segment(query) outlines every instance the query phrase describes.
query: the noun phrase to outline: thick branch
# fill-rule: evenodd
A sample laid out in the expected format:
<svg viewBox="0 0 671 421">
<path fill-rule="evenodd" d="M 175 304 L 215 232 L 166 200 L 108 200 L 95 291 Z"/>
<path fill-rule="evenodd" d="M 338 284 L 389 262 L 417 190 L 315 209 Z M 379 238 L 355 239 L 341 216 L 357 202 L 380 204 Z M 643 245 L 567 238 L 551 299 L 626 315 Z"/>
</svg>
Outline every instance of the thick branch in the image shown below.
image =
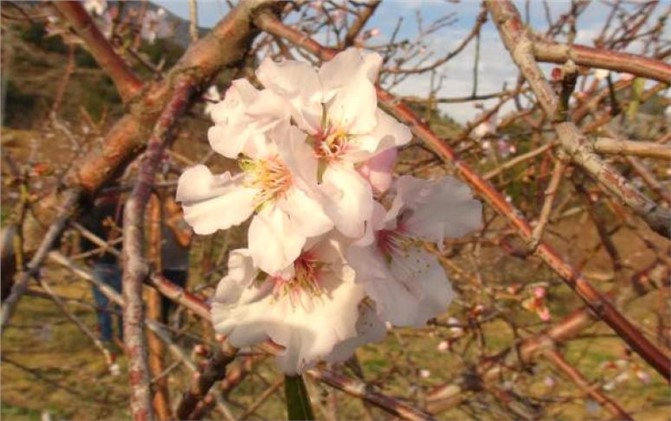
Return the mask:
<svg viewBox="0 0 671 421">
<path fill-rule="evenodd" d="M 118 91 L 123 101 L 126 102 L 136 95 L 142 87 L 143 83 L 132 71 L 129 67 L 117 53 L 99 30 L 79 1 L 57 1 L 52 3 L 55 8 L 65 17 L 73 28 L 86 44 L 87 48 L 101 68 L 105 70 L 115 84 Z"/>
<path fill-rule="evenodd" d="M 570 45 L 534 40 L 532 49 L 534 57 L 539 61 L 562 64 L 569 60 L 573 60 L 577 65 L 600 68 L 620 72 L 625 72 L 664 83 L 671 84 L 671 65 L 662 61 L 632 54 L 604 49 L 600 49 L 577 45 Z"/>
<path fill-rule="evenodd" d="M 671 160 L 671 146 L 654 142 L 634 141 L 603 137 L 598 137 L 594 143 L 594 148 L 596 152 L 605 154 L 628 155 Z"/>
<path fill-rule="evenodd" d="M 193 82 L 188 78 L 177 83 L 173 97 L 167 105 L 158 120 L 148 144 L 148 149 L 141 164 L 136 185 L 125 207 L 124 214 L 123 256 L 124 268 L 123 280 L 124 310 L 124 336 L 129 362 L 129 381 L 131 388 L 131 409 L 134 420 L 142 421 L 153 419 L 152 398 L 150 387 L 150 374 L 147 362 L 147 352 L 143 327 L 143 311 L 142 286 L 149 270 L 143 256 L 143 225 L 144 213 L 155 177 L 155 172 L 167 142 L 171 139 L 176 120 L 186 111 L 193 88 Z"/>
</svg>

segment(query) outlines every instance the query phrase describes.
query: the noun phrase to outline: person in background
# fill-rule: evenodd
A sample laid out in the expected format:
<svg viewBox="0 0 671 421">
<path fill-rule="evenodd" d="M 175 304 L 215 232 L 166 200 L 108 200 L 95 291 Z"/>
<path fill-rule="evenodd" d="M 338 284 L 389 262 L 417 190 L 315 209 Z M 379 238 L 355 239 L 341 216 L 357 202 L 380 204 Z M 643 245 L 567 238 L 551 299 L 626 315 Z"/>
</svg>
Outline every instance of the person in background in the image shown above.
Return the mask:
<svg viewBox="0 0 671 421">
<path fill-rule="evenodd" d="M 104 241 L 114 244 L 111 248 L 119 253 L 115 253 L 108 248 L 102 247 L 82 235 L 81 240 L 81 247 L 83 252 L 89 252 L 88 262 L 91 264 L 94 278 L 111 287 L 121 294 L 122 286 L 122 270 L 120 264 L 121 236 L 121 226 L 123 214 L 123 208 L 119 192 L 103 192 L 95 201 L 92 208 L 88 212 L 84 213 L 80 221 L 83 227 Z M 101 340 L 108 347 L 115 339 L 113 323 L 113 313 L 117 316 L 117 331 L 116 338 L 122 343 L 123 334 L 121 310 L 117 305 L 112 304 L 97 286 L 93 286 L 93 294 L 96 305 Z"/>
<path fill-rule="evenodd" d="M 181 207 L 170 194 L 163 200 L 163 223 L 161 227 L 161 253 L 162 273 L 166 278 L 182 288 L 186 286 L 188 277 L 190 248 L 193 232 L 191 228 L 184 219 Z M 166 324 L 168 323 L 170 311 L 173 305 L 170 299 L 163 296 L 161 298 L 161 321 Z"/>
</svg>

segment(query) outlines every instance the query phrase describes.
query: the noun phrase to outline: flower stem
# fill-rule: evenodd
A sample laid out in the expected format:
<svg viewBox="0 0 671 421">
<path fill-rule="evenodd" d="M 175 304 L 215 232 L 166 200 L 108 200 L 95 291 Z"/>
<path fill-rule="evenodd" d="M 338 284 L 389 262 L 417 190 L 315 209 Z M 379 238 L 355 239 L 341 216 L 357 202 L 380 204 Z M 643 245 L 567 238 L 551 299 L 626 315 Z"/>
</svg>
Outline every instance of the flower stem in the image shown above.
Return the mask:
<svg viewBox="0 0 671 421">
<path fill-rule="evenodd" d="M 286 375 L 285 378 L 285 391 L 287 407 L 288 420 L 292 421 L 297 420 L 315 420 L 311 405 L 309 396 L 303 379 L 301 375 L 291 376 Z"/>
</svg>

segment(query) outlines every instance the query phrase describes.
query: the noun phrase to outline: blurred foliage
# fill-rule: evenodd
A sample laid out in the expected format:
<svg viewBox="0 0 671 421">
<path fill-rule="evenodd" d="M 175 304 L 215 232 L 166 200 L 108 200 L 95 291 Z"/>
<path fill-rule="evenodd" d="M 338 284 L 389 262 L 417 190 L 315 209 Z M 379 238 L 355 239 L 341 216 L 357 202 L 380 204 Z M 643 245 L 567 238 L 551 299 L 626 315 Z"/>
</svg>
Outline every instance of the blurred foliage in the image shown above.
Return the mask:
<svg viewBox="0 0 671 421">
<path fill-rule="evenodd" d="M 67 53 L 67 47 L 63 42 L 61 36 L 49 36 L 45 28 L 44 24 L 35 22 L 29 22 L 25 27 L 19 30 L 20 38 L 26 42 L 44 50 L 52 52 L 63 53 Z"/>
<path fill-rule="evenodd" d="M 14 80 L 8 78 L 3 85 L 3 90 L 2 94 L 4 98 L 5 103 L 12 105 L 3 109 L 3 125 L 14 127 L 24 127 L 37 118 L 32 116 L 38 108 L 37 104 L 40 96 L 34 93 L 27 93 L 23 90 L 19 88 Z"/>
</svg>

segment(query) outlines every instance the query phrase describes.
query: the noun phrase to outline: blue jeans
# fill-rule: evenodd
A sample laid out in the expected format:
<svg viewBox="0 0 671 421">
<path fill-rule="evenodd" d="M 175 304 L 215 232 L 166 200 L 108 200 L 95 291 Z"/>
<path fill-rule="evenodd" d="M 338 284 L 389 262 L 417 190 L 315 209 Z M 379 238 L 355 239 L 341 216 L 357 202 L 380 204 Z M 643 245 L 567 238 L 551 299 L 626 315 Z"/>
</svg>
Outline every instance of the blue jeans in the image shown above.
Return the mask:
<svg viewBox="0 0 671 421">
<path fill-rule="evenodd" d="M 110 301 L 100 290 L 97 286 L 93 286 L 93 293 L 97 309 L 97 313 L 101 339 L 104 342 L 112 341 L 114 333 L 113 332 L 112 313 L 116 313 L 118 334 L 117 335 L 121 340 L 123 337 L 123 332 L 121 312 L 121 308 Z M 121 293 L 122 287 L 122 271 L 118 264 L 114 263 L 95 263 L 93 266 L 93 276 L 101 282 L 111 287 L 116 291 Z"/>
</svg>

